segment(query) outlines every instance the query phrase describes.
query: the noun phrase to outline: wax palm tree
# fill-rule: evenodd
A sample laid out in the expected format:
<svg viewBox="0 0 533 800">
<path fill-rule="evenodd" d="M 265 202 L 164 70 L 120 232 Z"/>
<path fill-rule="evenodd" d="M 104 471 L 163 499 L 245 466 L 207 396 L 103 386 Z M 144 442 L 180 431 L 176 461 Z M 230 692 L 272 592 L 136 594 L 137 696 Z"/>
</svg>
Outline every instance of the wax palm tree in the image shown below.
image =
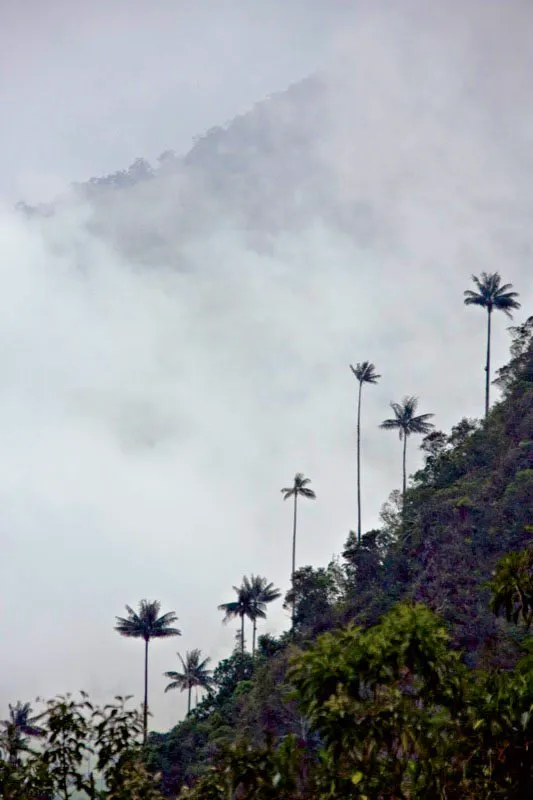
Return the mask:
<svg viewBox="0 0 533 800">
<path fill-rule="evenodd" d="M 14 705 L 9 704 L 9 718 L 0 722 L 0 726 L 3 728 L 3 737 L 10 764 L 17 764 L 20 752 L 33 752 L 29 746 L 29 737 L 40 737 L 44 735 L 44 730 L 36 724 L 41 719 L 42 715 L 32 716 L 32 709 L 30 704 L 18 702 Z"/>
<path fill-rule="evenodd" d="M 182 691 L 188 690 L 188 703 L 187 712 L 189 715 L 191 708 L 191 694 L 193 688 L 210 689 L 213 683 L 212 671 L 206 668 L 211 659 L 209 657 L 201 660 L 201 649 L 194 649 L 186 652 L 185 661 L 182 657 L 180 653 L 177 654 L 181 662 L 183 671 L 181 673 L 173 671 L 165 672 L 164 676 L 172 680 L 165 689 L 165 692 L 175 689 Z"/>
<path fill-rule="evenodd" d="M 357 495 L 358 517 L 357 539 L 359 544 L 361 541 L 362 529 L 361 520 L 361 506 L 360 453 L 360 439 L 361 401 L 362 387 L 364 383 L 373 384 L 377 383 L 381 375 L 375 374 L 375 365 L 365 360 L 360 364 L 358 363 L 355 368 L 350 364 L 350 368 L 359 383 L 358 396 L 357 429 Z"/>
<path fill-rule="evenodd" d="M 252 649 L 252 656 L 255 656 L 256 643 L 257 619 L 266 619 L 266 605 L 281 597 L 281 592 L 270 582 L 265 578 L 252 575 L 249 581 L 246 579 L 250 588 L 252 599 L 252 608 L 249 614 L 252 620 L 253 626 Z"/>
<path fill-rule="evenodd" d="M 244 653 L 244 623 L 245 617 L 252 619 L 252 615 L 254 611 L 254 601 L 252 595 L 250 583 L 246 577 L 243 577 L 243 581 L 240 587 L 232 586 L 237 595 L 237 600 L 219 605 L 218 610 L 226 612 L 222 623 L 225 624 L 231 620 L 239 617 L 241 621 L 240 641 L 241 647 L 241 653 Z"/>
<path fill-rule="evenodd" d="M 281 491 L 284 496 L 284 500 L 294 497 L 293 527 L 292 562 L 291 583 L 294 584 L 294 576 L 296 569 L 296 542 L 297 520 L 297 505 L 298 497 L 304 497 L 308 499 L 315 499 L 316 495 L 314 491 L 307 487 L 311 480 L 304 477 L 303 473 L 296 473 L 294 480 L 293 486 L 288 488 L 283 488 Z M 295 608 L 295 600 L 292 609 L 292 622 L 294 626 Z"/>
<path fill-rule="evenodd" d="M 499 273 L 491 273 L 481 272 L 481 279 L 472 274 L 472 279 L 478 291 L 468 290 L 464 291 L 466 305 L 477 305 L 487 310 L 487 334 L 485 398 L 485 417 L 487 417 L 489 408 L 490 368 L 491 344 L 491 319 L 493 309 L 503 311 L 508 317 L 512 317 L 511 310 L 516 310 L 520 308 L 520 303 L 515 299 L 519 296 L 517 292 L 512 291 L 512 284 L 501 285 L 501 278 Z"/>
<path fill-rule="evenodd" d="M 159 616 L 161 606 L 159 601 L 149 601 L 145 599 L 140 601 L 138 613 L 134 611 L 130 606 L 126 605 L 128 614 L 127 618 L 116 617 L 117 623 L 115 630 L 125 637 L 142 638 L 145 643 L 144 690 L 143 725 L 143 742 L 146 743 L 147 733 L 148 699 L 148 646 L 151 639 L 181 635 L 181 631 L 171 626 L 177 621 L 176 613 L 170 612 Z"/>
<path fill-rule="evenodd" d="M 427 434 L 434 426 L 428 420 L 435 415 L 431 414 L 425 414 L 414 416 L 418 403 L 417 397 L 405 397 L 401 403 L 390 403 L 395 415 L 394 418 L 385 420 L 380 426 L 380 428 L 398 430 L 400 440 L 403 440 L 403 487 L 402 494 L 403 504 L 405 504 L 406 486 L 406 457 L 407 437 L 413 434 Z"/>
</svg>

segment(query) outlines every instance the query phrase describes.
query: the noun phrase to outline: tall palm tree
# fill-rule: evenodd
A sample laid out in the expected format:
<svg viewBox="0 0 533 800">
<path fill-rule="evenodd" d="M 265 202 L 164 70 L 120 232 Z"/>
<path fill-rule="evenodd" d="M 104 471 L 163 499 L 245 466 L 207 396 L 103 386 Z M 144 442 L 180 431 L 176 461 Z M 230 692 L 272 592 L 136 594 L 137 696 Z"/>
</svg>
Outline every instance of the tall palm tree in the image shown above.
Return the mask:
<svg viewBox="0 0 533 800">
<path fill-rule="evenodd" d="M 143 732 L 143 743 L 146 743 L 147 733 L 148 699 L 148 646 L 151 639 L 181 635 L 181 631 L 171 626 L 177 621 L 176 613 L 170 612 L 159 616 L 161 606 L 159 601 L 149 601 L 144 599 L 139 602 L 139 609 L 136 613 L 129 605 L 125 606 L 128 613 L 128 618 L 116 617 L 117 623 L 115 630 L 125 637 L 142 638 L 145 644 L 144 687 Z"/>
<path fill-rule="evenodd" d="M 226 612 L 223 621 L 224 624 L 235 618 L 239 617 L 241 621 L 241 630 L 240 635 L 241 653 L 244 653 L 244 623 L 245 617 L 252 619 L 252 615 L 254 610 L 254 601 L 252 596 L 251 587 L 248 580 L 244 575 L 241 587 L 233 586 L 234 591 L 237 593 L 237 600 L 219 605 L 218 610 Z"/>
<path fill-rule="evenodd" d="M 32 709 L 30 704 L 18 702 L 14 705 L 9 704 L 9 718 L 0 722 L 1 727 L 4 729 L 4 738 L 9 759 L 10 764 L 17 764 L 19 753 L 24 752 L 31 752 L 28 742 L 28 737 L 40 737 L 44 735 L 44 730 L 36 724 L 40 719 L 42 715 L 32 716 Z"/>
<path fill-rule="evenodd" d="M 255 656 L 256 643 L 257 619 L 266 619 L 266 605 L 281 597 L 281 592 L 270 582 L 265 578 L 252 575 L 248 583 L 250 587 L 252 598 L 252 608 L 250 614 L 253 625 L 252 652 L 252 656 Z"/>
<path fill-rule="evenodd" d="M 316 495 L 314 491 L 307 487 L 311 480 L 304 477 L 303 473 L 296 473 L 292 487 L 280 489 L 284 496 L 283 499 L 286 500 L 293 496 L 294 500 L 293 523 L 292 565 L 291 578 L 291 583 L 294 584 L 294 576 L 296 569 L 296 542 L 297 520 L 297 505 L 298 497 L 304 497 L 310 499 L 315 499 Z M 292 622 L 294 626 L 295 608 L 295 599 L 292 606 Z"/>
<path fill-rule="evenodd" d="M 188 705 L 187 712 L 189 715 L 191 708 L 191 694 L 193 688 L 209 689 L 213 684 L 212 671 L 206 668 L 211 659 L 209 657 L 201 660 L 201 649 L 194 649 L 186 652 L 185 661 L 179 652 L 178 655 L 183 669 L 182 673 L 173 671 L 165 672 L 164 676 L 172 680 L 165 689 L 165 692 L 175 689 L 180 689 L 181 692 L 188 690 Z"/>
<path fill-rule="evenodd" d="M 434 426 L 428 420 L 435 415 L 431 414 L 425 414 L 414 416 L 418 403 L 417 397 L 405 397 L 401 403 L 390 403 L 395 415 L 393 419 L 387 419 L 381 423 L 380 428 L 387 429 L 398 429 L 400 441 L 403 439 L 403 487 L 402 494 L 403 504 L 405 504 L 406 486 L 406 454 L 407 438 L 412 434 L 427 434 Z"/>
<path fill-rule="evenodd" d="M 486 371 L 485 394 L 485 417 L 488 416 L 489 407 L 491 339 L 491 319 L 493 309 L 503 311 L 508 317 L 512 317 L 511 310 L 518 310 L 521 304 L 515 299 L 519 296 L 517 292 L 512 291 L 512 284 L 501 285 L 501 278 L 499 273 L 491 273 L 481 272 L 481 279 L 472 274 L 472 279 L 478 291 L 468 290 L 464 291 L 466 305 L 477 305 L 487 310 L 487 344 L 485 373 Z"/>
<path fill-rule="evenodd" d="M 357 364 L 355 368 L 350 364 L 350 368 L 359 383 L 358 398 L 357 427 L 357 493 L 358 519 L 357 540 L 360 544 L 362 535 L 361 528 L 361 491 L 360 468 L 360 431 L 361 409 L 361 401 L 362 387 L 364 383 L 375 384 L 381 376 L 375 373 L 375 366 L 371 362 L 365 361 Z"/>
</svg>

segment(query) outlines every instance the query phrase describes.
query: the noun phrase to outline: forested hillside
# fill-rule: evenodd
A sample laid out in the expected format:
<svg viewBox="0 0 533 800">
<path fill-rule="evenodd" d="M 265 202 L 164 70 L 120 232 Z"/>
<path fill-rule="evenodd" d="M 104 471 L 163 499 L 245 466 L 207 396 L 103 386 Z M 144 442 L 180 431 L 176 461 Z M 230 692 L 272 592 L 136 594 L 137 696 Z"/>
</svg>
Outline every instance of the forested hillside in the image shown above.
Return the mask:
<svg viewBox="0 0 533 800">
<path fill-rule="evenodd" d="M 91 377 L 73 392 L 75 412 L 102 409 L 114 442 L 137 459 L 173 445 L 184 461 L 164 461 L 164 470 L 148 476 L 152 486 L 171 478 L 149 507 L 149 529 L 125 534 L 123 551 L 153 536 L 153 555 L 143 575 L 160 580 L 161 559 L 169 562 L 173 584 L 181 574 L 153 530 L 170 522 L 169 537 L 194 588 L 206 558 L 213 564 L 221 551 L 272 530 L 269 516 L 249 513 L 229 533 L 217 523 L 230 509 L 226 482 L 210 497 L 217 474 L 228 471 L 232 447 L 241 466 L 230 496 L 253 506 L 263 488 L 265 462 L 292 434 L 291 451 L 310 457 L 301 444 L 321 424 L 333 430 L 325 448 L 315 448 L 336 482 L 340 464 L 356 462 L 351 441 L 341 453 L 344 463 L 328 450 L 349 439 L 346 420 L 333 429 L 340 407 L 333 392 L 317 403 L 317 394 L 341 365 L 349 377 L 345 353 L 367 341 L 391 387 L 407 376 L 416 390 L 433 382 L 452 408 L 465 408 L 463 389 L 472 366 L 448 299 L 457 296 L 455 283 L 445 281 L 482 238 L 489 269 L 511 253 L 515 270 L 528 271 L 529 228 L 515 212 L 482 202 L 488 171 L 469 156 L 482 151 L 507 192 L 517 198 L 526 172 L 508 170 L 509 149 L 482 115 L 472 117 L 462 139 L 454 101 L 437 109 L 436 129 L 450 128 L 444 168 L 438 138 L 428 133 L 411 106 L 399 113 L 399 130 L 415 131 L 404 151 L 400 134 L 370 110 L 368 127 L 330 117 L 331 86 L 311 77 L 199 138 L 186 156 L 163 152 L 155 166 L 140 158 L 127 169 L 74 186 L 68 196 L 42 208 L 18 207 L 29 217 L 53 228 L 52 245 L 78 276 L 104 276 L 96 325 L 68 323 L 114 341 L 119 329 L 105 324 L 124 307 L 130 314 L 117 359 L 103 360 L 92 344 L 74 360 L 104 363 L 100 396 Z M 392 405 L 395 417 L 381 423 L 389 438 L 394 485 L 400 485 L 400 415 L 409 411 L 423 456 L 422 468 L 407 478 L 404 448 L 403 489 L 384 499 L 378 527 L 349 531 L 342 551 L 328 563 L 295 568 L 296 500 L 315 499 L 309 479 L 299 472 L 282 496 L 294 505 L 291 588 L 283 599 L 291 629 L 278 636 L 258 635 L 257 624 L 280 591 L 265 578 L 252 574 L 218 610 L 239 626 L 234 651 L 214 666 L 196 646 L 164 673 L 170 689 L 186 692 L 187 716 L 169 731 L 149 734 L 148 645 L 151 639 L 180 635 L 185 608 L 160 615 L 160 602 L 143 600 L 116 621 L 115 631 L 144 643 L 144 714 L 126 710 L 126 699 L 100 709 L 83 699 L 55 698 L 35 717 L 29 704 L 13 705 L 0 733 L 0 791 L 9 800 L 50 800 L 57 797 L 215 800 L 345 800 L 484 800 L 527 797 L 533 781 L 533 642 L 533 316 L 511 331 L 511 359 L 496 375 L 501 397 L 482 420 L 462 417 L 450 430 L 434 429 L 430 413 L 416 416 L 416 396 Z M 191 524 L 183 511 L 195 466 L 200 476 L 196 507 L 212 504 L 213 516 Z M 378 445 L 363 452 L 363 466 L 387 471 Z M 377 382 L 373 363 L 351 368 L 359 384 Z M 148 368 L 121 373 L 128 353 L 144 354 Z M 205 436 L 197 461 L 185 447 L 199 430 Z M 146 480 L 142 472 L 113 520 L 113 525 Z M 333 523 L 319 534 L 328 549 L 340 527 Z M 355 480 L 343 495 L 353 519 Z M 298 428 L 308 394 L 311 425 Z M 470 166 L 475 192 L 470 196 L 463 170 Z M 63 238 L 71 223 L 76 233 L 72 250 Z M 482 273 L 484 283 L 501 282 L 498 272 Z M 136 679 L 141 665 L 128 657 L 127 668 Z M 362 502 L 370 517 L 371 500 L 363 483 Z M 331 494 L 327 514 L 334 513 L 340 496 Z M 249 420 L 238 401 L 251 397 Z M 177 495 L 176 507 L 165 505 L 164 493 Z M 468 222 L 456 219 L 458 196 Z M 96 285 L 89 280 L 79 293 L 88 296 Z M 188 604 L 194 591 L 182 588 Z"/>
<path fill-rule="evenodd" d="M 504 603 L 511 623 L 491 609 L 491 579 L 501 559 L 531 546 L 533 517 L 533 319 L 512 329 L 511 360 L 497 376 L 504 395 L 484 422 L 463 419 L 448 433 L 433 430 L 421 441 L 426 463 L 408 487 L 403 513 L 400 494 L 395 492 L 382 511 L 382 528 L 365 533 L 360 544 L 352 532 L 340 557 L 323 568 L 304 567 L 295 573 L 295 594 L 286 595 L 288 608 L 295 599 L 295 626 L 280 638 L 260 637 L 256 659 L 239 648 L 215 669 L 213 689 L 185 721 L 168 733 L 149 737 L 148 762 L 152 770 L 162 770 L 164 791 L 170 796 L 204 776 L 196 797 L 222 797 L 226 780 L 241 785 L 242 797 L 270 797 L 265 786 L 269 769 L 287 777 L 287 797 L 316 796 L 310 777 L 319 748 L 333 737 L 336 743 L 329 757 L 352 759 L 353 784 L 331 774 L 331 792 L 319 796 L 344 797 L 348 785 L 353 797 L 520 797 L 533 773 L 533 762 L 527 749 L 533 703 L 533 676 L 526 658 L 522 699 L 517 688 L 508 688 L 514 698 L 508 708 L 503 683 L 493 725 L 486 720 L 490 709 L 477 707 L 480 722 L 458 718 L 459 708 L 439 711 L 443 732 L 425 730 L 426 720 L 403 717 L 390 698 L 381 710 L 363 708 L 366 692 L 359 696 L 359 708 L 351 710 L 341 685 L 349 674 L 371 682 L 374 669 L 384 684 L 390 680 L 401 697 L 411 673 L 418 690 L 437 691 L 431 702 L 442 708 L 453 686 L 467 677 L 478 687 L 460 690 L 475 693 L 484 681 L 503 681 L 510 676 L 528 639 L 526 631 L 532 599 L 526 589 L 520 598 L 513 585 Z M 429 771 L 409 793 L 403 758 L 412 746 L 411 758 L 422 758 L 417 735 L 433 737 Z M 371 756 L 372 742 L 391 749 L 380 765 Z M 460 782 L 465 761 L 478 763 L 468 781 Z M 327 732 L 327 724 L 345 726 L 344 741 Z M 491 773 L 487 762 L 499 751 L 501 774 Z M 486 740 L 472 743 L 473 731 L 488 727 Z M 373 663 L 385 646 L 389 665 Z M 313 674 L 324 681 L 322 689 L 308 687 Z M 513 581 L 531 581 L 531 566 Z M 360 641 L 362 652 L 350 655 L 351 642 Z M 398 778 L 397 793 L 382 791 Z M 449 739 L 457 725 L 457 753 Z M 406 739 L 403 744 L 394 742 L 403 726 Z M 326 720 L 327 713 L 341 714 L 336 723 Z M 455 696 L 453 703 L 464 703 L 467 716 L 467 698 Z M 359 641 L 354 624 L 367 629 Z M 346 701 L 346 722 L 337 704 Z M 361 753 L 348 755 L 351 746 L 361 747 Z M 416 722 L 418 734 L 407 728 Z M 467 753 L 466 740 L 476 752 Z M 291 674 L 289 664 L 300 664 Z"/>
</svg>

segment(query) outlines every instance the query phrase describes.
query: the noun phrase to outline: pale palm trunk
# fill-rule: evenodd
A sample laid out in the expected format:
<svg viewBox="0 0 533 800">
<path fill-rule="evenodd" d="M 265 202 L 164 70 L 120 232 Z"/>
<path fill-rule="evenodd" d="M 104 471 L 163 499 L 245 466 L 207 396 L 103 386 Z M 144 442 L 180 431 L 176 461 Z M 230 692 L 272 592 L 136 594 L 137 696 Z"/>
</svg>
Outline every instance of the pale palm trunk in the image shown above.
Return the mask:
<svg viewBox="0 0 533 800">
<path fill-rule="evenodd" d="M 403 482 L 402 505 L 403 509 L 405 505 L 406 489 L 406 459 L 407 437 L 405 430 L 403 433 L 404 444 L 403 442 Z"/>
<path fill-rule="evenodd" d="M 253 628 L 252 649 L 252 657 L 256 656 L 255 655 L 256 643 L 256 638 L 257 622 L 255 617 L 254 616 L 253 623 Z"/>
<path fill-rule="evenodd" d="M 143 720 L 143 744 L 147 743 L 146 742 L 147 736 L 147 727 L 148 705 L 148 649 L 149 639 L 145 639 L 145 654 L 144 687 L 144 697 Z"/>
<path fill-rule="evenodd" d="M 358 405 L 357 428 L 357 494 L 358 516 L 357 541 L 360 545 L 361 542 L 362 531 L 361 514 L 361 485 L 360 462 L 360 429 L 361 407 L 362 381 L 359 381 Z"/>
<path fill-rule="evenodd" d="M 489 407 L 490 377 L 491 342 L 491 325 L 492 307 L 488 306 L 487 342 L 486 361 L 486 365 L 485 369 L 486 373 L 485 398 L 485 417 L 488 417 Z"/>
<path fill-rule="evenodd" d="M 241 653 L 244 654 L 244 615 L 245 614 L 241 615 Z"/>
<path fill-rule="evenodd" d="M 295 594 L 294 579 L 296 568 L 296 541 L 297 519 L 297 493 L 295 490 L 294 497 L 294 505 L 293 528 L 292 564 L 292 569 L 291 580 L 293 593 L 292 612 L 292 625 L 294 628 L 295 618 L 296 599 Z"/>
<path fill-rule="evenodd" d="M 189 682 L 188 691 L 188 708 L 187 713 L 189 716 L 191 709 L 191 700 L 192 686 Z"/>
</svg>

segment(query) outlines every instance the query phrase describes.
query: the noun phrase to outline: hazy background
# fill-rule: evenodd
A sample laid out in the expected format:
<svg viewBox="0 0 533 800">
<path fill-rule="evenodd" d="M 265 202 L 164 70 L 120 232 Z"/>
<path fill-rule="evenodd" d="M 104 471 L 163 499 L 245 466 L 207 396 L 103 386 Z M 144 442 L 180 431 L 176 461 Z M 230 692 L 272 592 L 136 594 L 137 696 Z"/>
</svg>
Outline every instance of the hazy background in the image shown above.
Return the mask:
<svg viewBox="0 0 533 800">
<path fill-rule="evenodd" d="M 216 661 L 232 651 L 236 624 L 224 629 L 216 605 L 232 598 L 231 586 L 253 570 L 287 589 L 290 565 L 291 510 L 279 493 L 299 469 L 311 477 L 319 500 L 301 506 L 298 563 L 323 565 L 339 550 L 356 520 L 354 437 L 356 384 L 347 364 L 372 359 L 384 378 L 364 393 L 363 489 L 365 529 L 377 523 L 380 506 L 400 483 L 401 451 L 397 437 L 377 429 L 392 400 L 416 393 L 441 429 L 483 411 L 485 319 L 481 311 L 462 307 L 471 272 L 499 270 L 521 293 L 520 321 L 532 313 L 533 107 L 531 94 L 533 10 L 529 2 L 391 3 L 258 1 L 129 2 L 4 3 L 0 11 L 0 98 L 6 122 L 0 132 L 0 431 L 1 639 L 4 644 L 0 691 L 2 715 L 11 701 L 83 688 L 103 702 L 117 692 L 142 694 L 142 645 L 113 633 L 114 616 L 145 596 L 178 613 L 182 638 L 153 643 L 150 665 L 153 727 L 166 730 L 184 711 L 185 697 L 164 694 L 163 671 L 178 668 L 176 651 L 200 647 Z M 155 161 L 169 147 L 184 156 L 194 136 L 246 112 L 255 102 L 318 70 L 323 79 L 266 102 L 219 134 L 203 138 L 187 159 L 130 188 L 63 198 L 53 218 L 29 220 L 10 211 L 13 201 L 44 202 L 64 193 L 70 183 L 126 168 L 139 155 Z M 507 359 L 506 318 L 501 314 L 494 324 L 494 367 Z M 279 603 L 262 629 L 278 632 L 289 623 Z M 409 443 L 412 470 L 420 461 L 415 439 Z"/>
</svg>

